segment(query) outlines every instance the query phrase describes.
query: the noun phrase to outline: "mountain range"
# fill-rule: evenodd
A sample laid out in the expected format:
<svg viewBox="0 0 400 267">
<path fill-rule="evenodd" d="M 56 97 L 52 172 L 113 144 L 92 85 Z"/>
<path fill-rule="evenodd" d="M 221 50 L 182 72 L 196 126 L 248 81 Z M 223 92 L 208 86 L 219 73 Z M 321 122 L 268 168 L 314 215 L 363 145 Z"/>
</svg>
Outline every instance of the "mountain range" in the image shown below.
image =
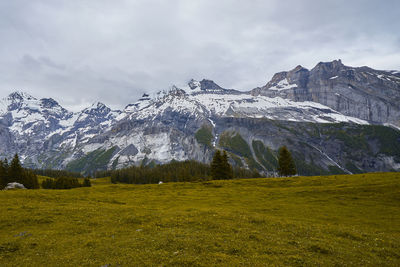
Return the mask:
<svg viewBox="0 0 400 267">
<path fill-rule="evenodd" d="M 291 150 L 300 174 L 356 173 L 374 171 L 400 171 L 400 72 L 375 70 L 368 67 L 346 67 L 339 59 L 332 62 L 319 62 L 311 71 L 299 65 L 292 70 L 278 73 L 265 85 L 246 92 L 223 88 L 211 80 L 190 80 L 185 87 L 172 86 L 167 90 L 152 94 L 145 94 L 135 103 L 129 104 L 122 110 L 113 110 L 99 102 L 79 112 L 71 112 L 62 107 L 56 100 L 49 98 L 38 99 L 26 93 L 16 91 L 0 101 L 0 157 L 10 157 L 17 152 L 26 167 L 64 169 L 86 173 L 100 170 L 120 168 L 134 164 L 165 163 L 174 160 L 192 159 L 203 162 L 209 162 L 216 148 L 227 150 L 232 164 L 266 173 L 275 171 L 277 164 L 276 154 L 280 146 L 285 145 Z"/>
</svg>

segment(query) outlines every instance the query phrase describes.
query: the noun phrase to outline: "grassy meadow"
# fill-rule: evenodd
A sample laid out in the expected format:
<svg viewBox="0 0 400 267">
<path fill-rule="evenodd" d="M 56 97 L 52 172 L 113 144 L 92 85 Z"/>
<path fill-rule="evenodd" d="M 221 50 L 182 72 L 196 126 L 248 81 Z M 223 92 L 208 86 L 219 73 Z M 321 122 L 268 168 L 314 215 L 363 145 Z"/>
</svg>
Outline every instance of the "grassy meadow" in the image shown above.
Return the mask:
<svg viewBox="0 0 400 267">
<path fill-rule="evenodd" d="M 214 265 L 235 266 L 400 266 L 400 173 L 376 173 L 355 175 L 258 179 L 248 179 L 191 183 L 166 183 L 159 185 L 138 185 L 110 184 L 109 179 L 98 179 L 92 183 L 92 187 L 67 190 L 28 190 L 0 191 L 0 266 L 210 266 Z"/>
</svg>

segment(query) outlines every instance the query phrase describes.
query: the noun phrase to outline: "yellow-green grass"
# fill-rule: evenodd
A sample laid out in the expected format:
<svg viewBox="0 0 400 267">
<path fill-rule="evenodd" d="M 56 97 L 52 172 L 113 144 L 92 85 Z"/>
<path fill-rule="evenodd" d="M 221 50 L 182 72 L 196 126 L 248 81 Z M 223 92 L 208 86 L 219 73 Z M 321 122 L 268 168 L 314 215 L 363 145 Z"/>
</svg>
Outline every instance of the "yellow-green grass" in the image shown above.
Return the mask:
<svg viewBox="0 0 400 267">
<path fill-rule="evenodd" d="M 55 179 L 50 177 L 45 176 L 37 175 L 38 180 L 40 187 L 42 183 L 42 182 L 47 179 Z"/>
<path fill-rule="evenodd" d="M 400 266 L 400 173 L 377 173 L 371 174 L 319 177 L 299 177 L 284 179 L 249 179 L 192 183 L 173 183 L 157 185 L 137 185 L 109 184 L 107 179 L 97 179 L 91 188 L 80 188 L 68 190 L 25 190 L 0 192 L 0 266 L 129 266 L 210 266 L 214 265 L 233 266 L 243 265 L 250 266 L 276 265 L 281 266 Z"/>
<path fill-rule="evenodd" d="M 110 177 L 105 177 L 107 178 L 99 178 L 89 179 L 91 180 L 91 184 L 95 186 L 97 185 L 101 185 L 110 184 L 111 182 L 111 181 Z M 82 180 L 83 182 L 83 177 Z"/>
</svg>

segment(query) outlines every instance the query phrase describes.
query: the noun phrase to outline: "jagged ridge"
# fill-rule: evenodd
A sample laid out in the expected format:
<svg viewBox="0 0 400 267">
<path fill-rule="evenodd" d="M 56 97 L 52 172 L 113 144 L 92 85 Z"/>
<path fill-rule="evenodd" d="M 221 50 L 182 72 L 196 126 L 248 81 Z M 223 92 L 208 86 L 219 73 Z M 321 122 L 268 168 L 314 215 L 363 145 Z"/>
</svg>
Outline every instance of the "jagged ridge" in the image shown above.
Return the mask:
<svg viewBox="0 0 400 267">
<path fill-rule="evenodd" d="M 262 87 L 256 88 L 252 90 L 252 95 L 262 95 L 270 97 L 280 97 L 296 101 L 311 101 L 319 103 L 329 107 L 345 115 L 359 118 L 374 123 L 388 123 L 400 127 L 400 101 L 400 72 L 396 71 L 381 71 L 372 69 L 368 67 L 361 67 L 357 68 L 346 66 L 339 59 L 332 62 L 320 62 L 313 69 L 309 70 L 299 66 L 290 71 L 278 73 L 273 76 L 272 80 Z"/>
</svg>

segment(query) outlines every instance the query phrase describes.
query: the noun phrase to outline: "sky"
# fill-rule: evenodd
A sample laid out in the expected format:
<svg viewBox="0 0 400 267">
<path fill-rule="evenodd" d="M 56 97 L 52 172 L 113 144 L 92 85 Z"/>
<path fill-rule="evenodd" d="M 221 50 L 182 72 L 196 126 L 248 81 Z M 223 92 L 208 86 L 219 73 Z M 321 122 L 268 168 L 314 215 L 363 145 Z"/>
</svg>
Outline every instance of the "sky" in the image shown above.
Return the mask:
<svg viewBox="0 0 400 267">
<path fill-rule="evenodd" d="M 222 87 L 247 90 L 266 84 L 276 72 L 293 69 L 298 64 L 310 69 L 318 63 L 340 59 L 347 66 L 369 66 L 376 69 L 400 70 L 400 1 L 396 0 L 247 0 L 85 0 L 1 0 L 0 5 L 0 98 L 16 90 L 26 92 L 38 98 L 52 97 L 68 110 L 77 111 L 97 101 L 102 102 L 115 109 L 121 109 L 134 102 L 144 93 L 150 93 L 169 88 L 172 84 L 183 85 L 192 78 L 199 80 L 205 78 L 213 80 Z"/>
</svg>

